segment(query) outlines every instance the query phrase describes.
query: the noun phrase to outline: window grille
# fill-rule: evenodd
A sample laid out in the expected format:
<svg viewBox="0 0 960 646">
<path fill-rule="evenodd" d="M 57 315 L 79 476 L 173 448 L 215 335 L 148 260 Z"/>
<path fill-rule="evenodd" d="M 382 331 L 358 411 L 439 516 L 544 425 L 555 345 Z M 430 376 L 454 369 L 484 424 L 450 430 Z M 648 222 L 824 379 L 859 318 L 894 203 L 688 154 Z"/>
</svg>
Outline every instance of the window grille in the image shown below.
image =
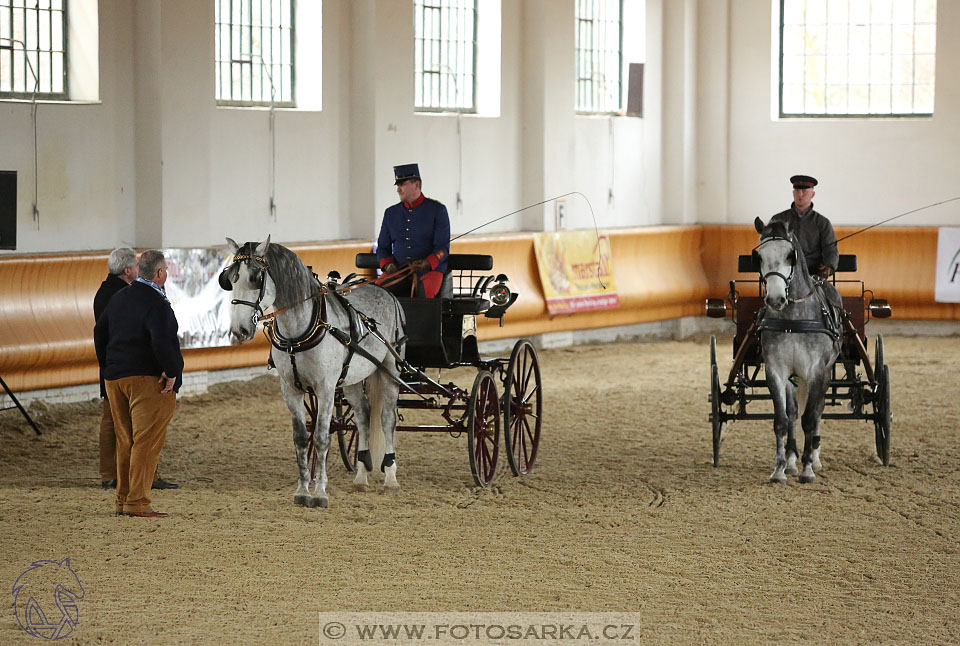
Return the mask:
<svg viewBox="0 0 960 646">
<path fill-rule="evenodd" d="M 66 35 L 67 15 L 66 0 L 0 0 L 0 97 L 11 98 L 24 98 L 67 99 Z"/>
<path fill-rule="evenodd" d="M 216 97 L 218 105 L 293 107 L 295 74 L 294 59 L 294 11 L 293 0 L 215 0 L 215 33 Z"/>
<path fill-rule="evenodd" d="M 622 80 L 622 0 L 576 0 L 576 70 L 577 76 L 576 111 L 582 113 L 615 113 L 621 108 Z"/>
<path fill-rule="evenodd" d="M 779 113 L 781 117 L 859 117 L 932 115 L 934 107 L 937 0 L 781 0 Z"/>
<path fill-rule="evenodd" d="M 476 112 L 477 0 L 414 0 L 415 62 L 414 82 L 415 86 L 415 108 L 420 111 L 449 111 Z"/>
</svg>

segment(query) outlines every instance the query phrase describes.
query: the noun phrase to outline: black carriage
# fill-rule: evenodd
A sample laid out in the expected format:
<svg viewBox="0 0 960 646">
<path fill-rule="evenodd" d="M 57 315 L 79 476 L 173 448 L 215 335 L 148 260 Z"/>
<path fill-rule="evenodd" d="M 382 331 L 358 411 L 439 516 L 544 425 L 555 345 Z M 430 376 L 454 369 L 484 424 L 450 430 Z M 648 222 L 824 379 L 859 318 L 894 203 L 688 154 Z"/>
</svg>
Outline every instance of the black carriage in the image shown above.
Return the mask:
<svg viewBox="0 0 960 646">
<path fill-rule="evenodd" d="M 864 327 L 871 317 L 886 318 L 892 314 L 887 300 L 874 298 L 873 292 L 864 288 L 862 280 L 838 280 L 834 274 L 833 281 L 842 295 L 843 311 L 841 318 L 841 351 L 833 366 L 822 419 L 846 419 L 872 421 L 874 425 L 876 454 L 885 466 L 889 464 L 890 438 L 892 416 L 890 404 L 890 371 L 884 360 L 883 338 L 879 333 L 873 341 L 874 357 L 871 364 L 867 349 L 869 342 Z M 771 399 L 765 379 L 757 324 L 764 305 L 764 287 L 760 279 L 730 281 L 730 289 L 726 299 L 706 299 L 706 315 L 721 319 L 731 312 L 736 329 L 733 345 L 733 363 L 725 382 L 721 381 L 717 360 L 716 337 L 710 336 L 710 419 L 712 426 L 714 466 L 718 466 L 722 426 L 735 420 L 773 420 L 773 412 L 752 412 L 747 409 L 750 401 Z M 738 272 L 759 275 L 758 262 L 752 254 L 738 257 Z M 856 255 L 840 254 L 837 274 L 857 271 Z"/>
<path fill-rule="evenodd" d="M 445 423 L 434 425 L 410 425 L 399 422 L 396 431 L 447 433 L 455 437 L 466 433 L 471 470 L 477 486 L 489 486 L 496 478 L 502 430 L 509 465 L 514 475 L 527 475 L 533 468 L 538 454 L 542 417 L 541 375 L 536 351 L 530 340 L 522 339 L 516 342 L 509 357 L 485 359 L 480 356 L 477 338 L 477 316 L 502 320 L 507 309 L 515 302 L 517 295 L 510 292 L 504 275 L 489 275 L 494 261 L 490 255 L 451 254 L 448 261 L 448 271 L 437 299 L 398 298 L 405 314 L 406 355 L 400 378 L 407 386 L 401 389 L 398 409 L 435 410 Z M 356 469 L 358 442 L 357 428 L 351 406 L 337 389 L 330 433 L 336 433 L 343 463 L 351 473 Z M 454 383 L 431 379 L 424 371 L 428 369 L 451 369 L 466 366 L 476 367 L 477 373 L 469 392 Z M 362 253 L 355 258 L 358 269 L 373 270 L 379 267 L 376 254 Z"/>
</svg>

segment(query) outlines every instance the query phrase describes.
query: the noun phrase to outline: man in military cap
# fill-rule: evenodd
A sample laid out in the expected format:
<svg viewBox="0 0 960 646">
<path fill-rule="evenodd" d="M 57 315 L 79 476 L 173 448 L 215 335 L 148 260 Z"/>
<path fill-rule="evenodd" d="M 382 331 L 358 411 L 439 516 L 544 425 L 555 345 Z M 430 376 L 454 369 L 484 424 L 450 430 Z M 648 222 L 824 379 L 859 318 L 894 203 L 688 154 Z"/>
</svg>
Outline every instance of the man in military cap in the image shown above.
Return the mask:
<svg viewBox="0 0 960 646">
<path fill-rule="evenodd" d="M 378 242 L 377 252 L 380 268 L 387 274 L 392 274 L 409 265 L 415 276 L 387 288 L 394 293 L 401 296 L 411 296 L 411 290 L 415 290 L 417 295 L 433 298 L 437 295 L 447 270 L 450 236 L 450 224 L 447 209 L 442 203 L 424 196 L 421 191 L 422 185 L 418 165 L 414 163 L 394 166 L 395 183 L 400 202 L 385 210 Z"/>
<path fill-rule="evenodd" d="M 825 279 L 833 275 L 836 270 L 839 258 L 836 237 L 831 221 L 814 209 L 812 201 L 818 181 L 813 177 L 805 175 L 795 175 L 790 178 L 793 189 L 793 202 L 789 209 L 775 215 L 771 219 L 785 222 L 796 235 L 805 255 L 808 268 L 811 275 L 817 275 Z"/>
</svg>

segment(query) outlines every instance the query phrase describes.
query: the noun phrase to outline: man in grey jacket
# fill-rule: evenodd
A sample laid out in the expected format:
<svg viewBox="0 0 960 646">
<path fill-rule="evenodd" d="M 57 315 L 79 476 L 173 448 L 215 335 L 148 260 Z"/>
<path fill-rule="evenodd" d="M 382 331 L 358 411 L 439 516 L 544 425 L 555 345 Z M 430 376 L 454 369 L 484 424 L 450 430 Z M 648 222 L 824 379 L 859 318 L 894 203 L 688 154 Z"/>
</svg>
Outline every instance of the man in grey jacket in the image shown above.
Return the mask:
<svg viewBox="0 0 960 646">
<path fill-rule="evenodd" d="M 771 220 L 784 221 L 796 235 L 805 255 L 808 268 L 811 275 L 818 275 L 824 279 L 829 278 L 836 271 L 839 259 L 836 236 L 831 221 L 814 209 L 812 201 L 818 181 L 814 177 L 803 175 L 795 175 L 790 178 L 793 189 L 793 202 L 788 210 L 778 213 Z"/>
</svg>

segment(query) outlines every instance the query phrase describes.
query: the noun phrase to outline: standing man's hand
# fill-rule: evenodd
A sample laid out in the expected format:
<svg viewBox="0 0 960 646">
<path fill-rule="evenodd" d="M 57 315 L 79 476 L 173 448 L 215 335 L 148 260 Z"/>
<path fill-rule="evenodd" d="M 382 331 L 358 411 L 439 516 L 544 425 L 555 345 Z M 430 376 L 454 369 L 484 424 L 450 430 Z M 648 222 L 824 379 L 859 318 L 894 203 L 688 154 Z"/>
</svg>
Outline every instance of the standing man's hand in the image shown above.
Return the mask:
<svg viewBox="0 0 960 646">
<path fill-rule="evenodd" d="M 382 271 L 386 274 L 391 274 L 396 273 L 399 269 L 396 263 L 391 262 L 386 265 Z"/>
<path fill-rule="evenodd" d="M 169 393 L 173 391 L 175 385 L 176 379 L 175 377 L 167 377 L 165 373 L 162 373 L 158 382 L 161 387 L 161 393 Z"/>
</svg>

